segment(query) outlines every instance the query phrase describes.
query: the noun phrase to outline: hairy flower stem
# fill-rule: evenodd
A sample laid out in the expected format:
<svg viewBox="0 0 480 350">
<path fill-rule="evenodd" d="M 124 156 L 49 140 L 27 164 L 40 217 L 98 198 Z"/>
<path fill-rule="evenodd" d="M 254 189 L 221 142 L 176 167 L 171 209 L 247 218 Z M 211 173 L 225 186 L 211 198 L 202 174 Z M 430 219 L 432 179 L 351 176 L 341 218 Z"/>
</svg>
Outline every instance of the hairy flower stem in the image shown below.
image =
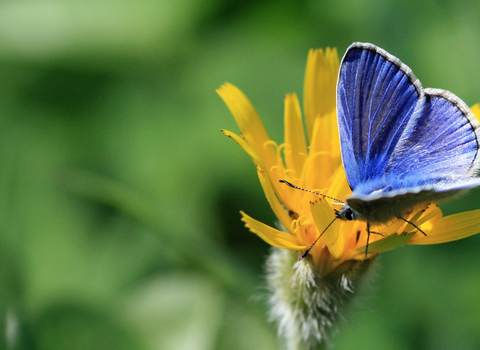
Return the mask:
<svg viewBox="0 0 480 350">
<path fill-rule="evenodd" d="M 298 262 L 298 252 L 284 249 L 273 248 L 267 262 L 267 281 L 270 294 L 269 302 L 271 319 L 277 322 L 279 335 L 283 343 L 283 348 L 290 350 L 319 350 L 327 348 L 331 335 L 338 331 L 339 322 L 343 319 L 349 305 L 358 293 L 357 289 L 370 279 L 366 273 L 373 259 L 363 260 L 353 260 L 344 262 L 328 275 L 324 275 L 316 269 L 310 256 Z M 327 250 L 325 249 L 325 258 L 330 258 Z"/>
</svg>

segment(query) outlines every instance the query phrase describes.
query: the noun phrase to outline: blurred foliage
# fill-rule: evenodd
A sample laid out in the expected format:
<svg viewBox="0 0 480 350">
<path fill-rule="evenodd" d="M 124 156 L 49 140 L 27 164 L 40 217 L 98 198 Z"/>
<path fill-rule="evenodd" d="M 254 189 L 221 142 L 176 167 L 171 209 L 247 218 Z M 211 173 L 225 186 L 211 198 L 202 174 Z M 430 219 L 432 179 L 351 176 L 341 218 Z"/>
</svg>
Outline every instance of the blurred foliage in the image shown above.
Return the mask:
<svg viewBox="0 0 480 350">
<path fill-rule="evenodd" d="M 278 349 L 275 328 L 266 321 L 262 272 L 267 245 L 243 227 L 238 211 L 242 209 L 260 221 L 275 223 L 248 156 L 220 133 L 220 128 L 238 130 L 230 113 L 213 90 L 226 80 L 238 86 L 250 97 L 263 118 L 272 138 L 282 142 L 283 94 L 294 91 L 301 95 L 307 51 L 312 47 L 338 46 L 340 55 L 352 41 L 370 41 L 392 52 L 411 66 L 424 85 L 448 89 L 462 97 L 470 105 L 480 101 L 480 45 L 480 4 L 472 0 L 445 0 L 416 2 L 412 0 L 268 1 L 171 0 L 23 1 L 0 1 L 0 313 L 2 349 Z M 458 242 L 432 247 L 407 247 L 384 254 L 379 260 L 378 277 L 370 295 L 360 300 L 357 311 L 336 338 L 336 349 L 384 348 L 389 349 L 480 349 L 480 279 L 477 267 L 480 261 L 477 251 L 479 236 Z M 448 213 L 480 208 L 477 191 L 444 207 Z"/>
</svg>

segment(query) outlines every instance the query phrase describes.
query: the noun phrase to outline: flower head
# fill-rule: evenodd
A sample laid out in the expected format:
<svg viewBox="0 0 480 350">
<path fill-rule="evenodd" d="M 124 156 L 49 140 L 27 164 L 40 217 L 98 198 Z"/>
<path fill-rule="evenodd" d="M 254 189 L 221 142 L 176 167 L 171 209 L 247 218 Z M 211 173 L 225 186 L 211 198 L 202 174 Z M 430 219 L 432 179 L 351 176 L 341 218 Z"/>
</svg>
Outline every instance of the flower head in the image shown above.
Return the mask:
<svg viewBox="0 0 480 350">
<path fill-rule="evenodd" d="M 365 260 L 366 223 L 358 221 L 347 221 L 335 220 L 336 203 L 318 195 L 294 189 L 278 181 L 284 179 L 296 185 L 343 201 L 351 192 L 342 166 L 336 117 L 335 94 L 339 63 L 336 49 L 311 50 L 308 57 L 304 89 L 304 125 L 299 101 L 295 93 L 285 95 L 285 143 L 279 144 L 271 140 L 257 112 L 246 96 L 236 86 L 226 83 L 217 91 L 228 106 L 240 127 L 241 137 L 224 129 L 224 134 L 235 140 L 253 159 L 262 186 L 269 203 L 286 232 L 262 223 L 242 212 L 242 219 L 248 228 L 272 246 L 298 251 L 299 257 L 333 220 L 331 225 L 311 250 L 310 254 L 317 269 L 327 274 L 332 272 L 346 260 Z M 400 219 L 379 227 L 371 227 L 377 234 L 371 235 L 368 259 L 380 253 L 405 244 L 430 244 L 447 242 L 467 237 L 477 233 L 480 222 L 480 210 L 444 217 L 437 205 L 430 205 L 426 210 L 414 213 L 407 219 L 425 232 L 426 237 L 412 225 Z M 480 116 L 480 106 L 476 105 L 472 109 L 476 116 Z"/>
<path fill-rule="evenodd" d="M 265 195 L 281 226 L 276 228 L 260 222 L 243 212 L 241 214 L 246 227 L 269 244 L 282 249 L 274 251 L 268 263 L 268 279 L 272 292 L 271 315 L 278 320 L 280 331 L 294 349 L 299 343 L 310 345 L 324 340 L 337 317 L 339 305 L 343 303 L 346 295 L 353 292 L 356 278 L 365 272 L 373 258 L 380 253 L 407 244 L 433 244 L 447 242 L 467 237 L 480 231 L 480 210 L 443 217 L 441 210 L 434 203 L 424 210 L 414 212 L 403 220 L 396 220 L 384 225 L 371 227 L 370 243 L 366 254 L 367 235 L 365 222 L 336 220 L 335 211 L 338 207 L 334 200 L 309 192 L 297 190 L 278 181 L 283 179 L 300 187 L 332 197 L 344 202 L 351 192 L 342 165 L 336 115 L 336 89 L 339 61 L 336 49 L 311 50 L 308 56 L 304 87 L 303 118 L 298 97 L 293 93 L 285 96 L 285 138 L 283 143 L 279 144 L 271 140 L 257 112 L 246 96 L 236 87 L 227 83 L 216 90 L 230 109 L 240 128 L 241 136 L 223 129 L 224 134 L 230 137 L 252 158 Z M 318 240 L 304 260 L 295 263 L 320 235 Z M 480 105 L 475 105 L 472 110 L 476 116 L 480 116 Z M 426 235 L 419 231 L 418 226 Z"/>
</svg>

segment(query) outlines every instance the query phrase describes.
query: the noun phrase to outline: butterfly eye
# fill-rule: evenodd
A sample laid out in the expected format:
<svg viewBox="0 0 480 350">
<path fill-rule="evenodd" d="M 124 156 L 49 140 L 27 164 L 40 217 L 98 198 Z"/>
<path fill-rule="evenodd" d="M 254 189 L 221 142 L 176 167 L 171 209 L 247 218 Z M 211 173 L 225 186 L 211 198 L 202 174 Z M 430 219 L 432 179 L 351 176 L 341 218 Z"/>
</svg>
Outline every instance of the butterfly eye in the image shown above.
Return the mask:
<svg viewBox="0 0 480 350">
<path fill-rule="evenodd" d="M 345 218 L 350 221 L 353 220 L 357 219 L 356 218 L 355 212 L 350 208 L 345 212 Z"/>
<path fill-rule="evenodd" d="M 340 210 L 335 212 L 337 218 L 343 220 L 348 221 L 357 220 L 358 216 L 356 211 L 355 211 L 347 205 L 345 205 L 343 209 Z"/>
</svg>

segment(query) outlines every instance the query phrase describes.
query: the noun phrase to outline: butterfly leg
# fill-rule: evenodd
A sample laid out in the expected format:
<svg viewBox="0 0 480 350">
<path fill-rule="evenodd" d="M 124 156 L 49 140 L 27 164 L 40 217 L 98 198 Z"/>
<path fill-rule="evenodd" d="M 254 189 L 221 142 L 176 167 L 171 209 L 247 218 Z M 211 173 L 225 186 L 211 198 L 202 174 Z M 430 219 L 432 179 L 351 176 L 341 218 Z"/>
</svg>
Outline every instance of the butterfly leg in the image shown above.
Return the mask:
<svg viewBox="0 0 480 350">
<path fill-rule="evenodd" d="M 415 224 L 412 222 L 401 217 L 398 218 L 406 222 L 411 225 L 419 231 L 425 236 L 427 236 L 427 234 Z"/>
<path fill-rule="evenodd" d="M 382 232 L 370 231 L 371 234 L 375 234 L 379 235 L 383 237 L 385 237 L 385 234 L 381 233 Z"/>
<path fill-rule="evenodd" d="M 367 239 L 365 251 L 365 258 L 369 257 L 368 256 L 368 250 L 370 235 L 370 224 L 371 223 L 367 222 Z"/>
</svg>

